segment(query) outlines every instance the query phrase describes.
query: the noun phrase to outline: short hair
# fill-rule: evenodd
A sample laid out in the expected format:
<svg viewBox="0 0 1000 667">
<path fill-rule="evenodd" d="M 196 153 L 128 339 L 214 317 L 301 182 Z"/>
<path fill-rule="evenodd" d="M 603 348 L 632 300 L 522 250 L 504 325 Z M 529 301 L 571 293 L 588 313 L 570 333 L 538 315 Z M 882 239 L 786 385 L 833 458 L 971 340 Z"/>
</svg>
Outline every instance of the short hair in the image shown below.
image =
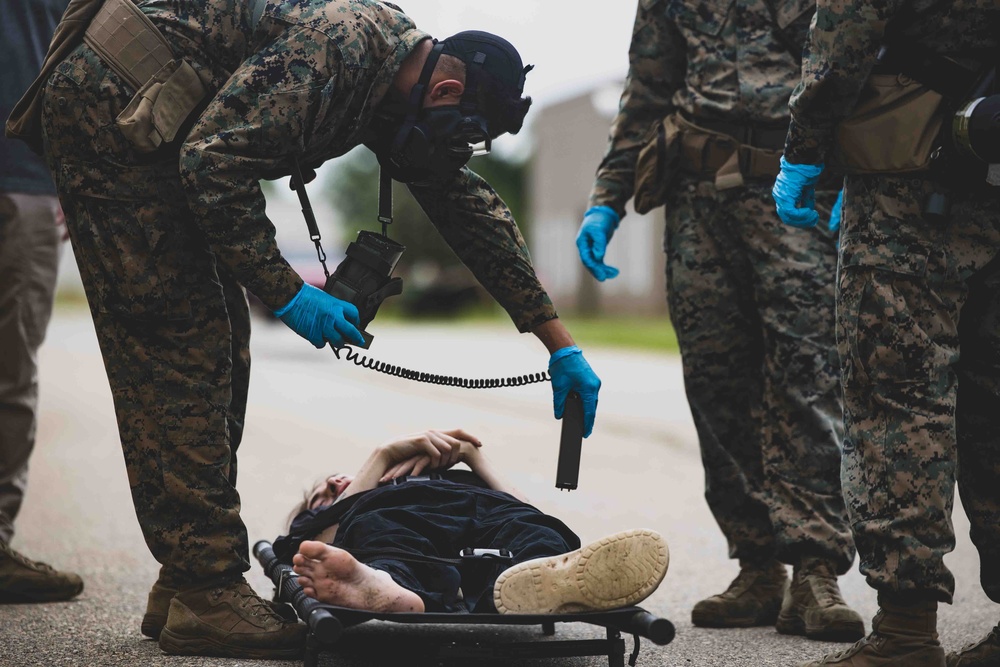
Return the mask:
<svg viewBox="0 0 1000 667">
<path fill-rule="evenodd" d="M 439 57 L 435 67 L 435 71 L 439 72 L 448 78 L 460 80 L 465 83 L 466 71 L 466 63 L 459 58 L 451 55 L 442 54 Z"/>
</svg>

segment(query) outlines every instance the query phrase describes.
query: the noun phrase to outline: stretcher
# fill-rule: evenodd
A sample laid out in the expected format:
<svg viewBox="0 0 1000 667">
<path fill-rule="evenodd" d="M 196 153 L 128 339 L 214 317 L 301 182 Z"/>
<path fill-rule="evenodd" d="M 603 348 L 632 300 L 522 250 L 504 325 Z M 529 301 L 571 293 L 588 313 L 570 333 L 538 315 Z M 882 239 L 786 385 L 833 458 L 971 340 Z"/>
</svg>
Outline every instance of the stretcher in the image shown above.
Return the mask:
<svg viewBox="0 0 1000 667">
<path fill-rule="evenodd" d="M 425 657 L 436 662 L 459 661 L 476 664 L 488 659 L 502 661 L 517 658 L 553 658 L 607 655 L 609 667 L 625 667 L 626 644 L 621 633 L 632 634 L 633 648 L 628 659 L 628 665 L 636 665 L 640 649 L 640 638 L 645 638 L 658 645 L 670 644 L 675 634 L 675 628 L 669 620 L 658 617 L 639 607 L 634 606 L 605 611 L 547 615 L 468 613 L 383 613 L 339 607 L 322 603 L 305 595 L 291 567 L 276 557 L 270 542 L 263 540 L 255 544 L 253 552 L 266 574 L 275 585 L 275 599 L 290 604 L 309 628 L 304 656 L 304 667 L 318 667 L 320 654 L 335 647 L 345 629 L 375 620 L 407 624 L 518 625 L 539 625 L 546 636 L 554 636 L 556 623 L 584 623 L 605 628 L 605 639 L 514 642 L 487 645 L 449 642 L 436 645 L 434 653 Z"/>
</svg>

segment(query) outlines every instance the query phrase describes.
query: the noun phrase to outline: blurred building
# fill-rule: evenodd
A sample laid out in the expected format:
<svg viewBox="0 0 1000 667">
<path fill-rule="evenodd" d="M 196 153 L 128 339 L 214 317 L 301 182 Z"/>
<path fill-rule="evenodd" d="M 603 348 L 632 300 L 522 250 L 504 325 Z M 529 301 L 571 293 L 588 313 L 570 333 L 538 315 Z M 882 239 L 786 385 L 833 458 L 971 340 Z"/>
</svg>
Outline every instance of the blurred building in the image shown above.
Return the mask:
<svg viewBox="0 0 1000 667">
<path fill-rule="evenodd" d="M 575 244 L 575 237 L 584 213 L 596 169 L 605 151 L 610 125 L 616 112 L 623 81 L 613 81 L 536 110 L 532 125 L 535 147 L 530 177 L 531 251 L 533 262 L 546 289 L 560 308 L 611 313 L 649 314 L 666 313 L 662 243 L 664 223 L 661 209 L 640 217 L 630 207 L 613 239 L 605 261 L 622 271 L 617 278 L 598 284 L 580 263 Z"/>
</svg>

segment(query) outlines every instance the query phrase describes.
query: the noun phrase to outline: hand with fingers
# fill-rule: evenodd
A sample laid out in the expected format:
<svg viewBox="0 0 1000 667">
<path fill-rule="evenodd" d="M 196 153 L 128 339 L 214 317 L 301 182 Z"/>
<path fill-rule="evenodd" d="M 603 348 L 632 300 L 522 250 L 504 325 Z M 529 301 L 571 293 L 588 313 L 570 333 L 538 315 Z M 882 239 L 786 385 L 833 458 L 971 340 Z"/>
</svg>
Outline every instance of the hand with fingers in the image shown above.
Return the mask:
<svg viewBox="0 0 1000 667">
<path fill-rule="evenodd" d="M 572 390 L 576 390 L 582 400 L 584 412 L 584 437 L 590 437 L 594 425 L 601 381 L 584 357 L 578 346 L 567 346 L 556 351 L 550 356 L 549 369 L 553 391 L 554 415 L 556 419 L 562 419 L 568 394 Z"/>
<path fill-rule="evenodd" d="M 302 337 L 308 340 L 318 349 L 323 348 L 328 342 L 335 348 L 350 344 L 362 346 L 366 343 L 359 330 L 359 314 L 357 308 L 351 303 L 338 299 L 311 285 L 305 283 L 297 294 L 283 307 L 274 313 L 283 322 Z"/>
<path fill-rule="evenodd" d="M 807 228 L 815 226 L 820 218 L 815 209 L 815 186 L 824 169 L 824 165 L 789 163 L 783 155 L 780 159 L 780 171 L 776 178 L 772 191 L 778 217 L 787 225 L 800 228 Z"/>
<path fill-rule="evenodd" d="M 576 238 L 576 243 L 581 261 L 591 274 L 599 281 L 615 278 L 619 274 L 619 269 L 604 264 L 604 259 L 607 247 L 620 221 L 619 215 L 612 208 L 605 206 L 596 206 L 588 209 L 585 213 Z"/>
<path fill-rule="evenodd" d="M 417 475 L 426 470 L 446 469 L 463 460 L 463 455 L 468 456 L 467 451 L 469 447 L 476 448 L 483 446 L 480 440 L 461 429 L 443 431 L 431 429 L 419 434 L 412 435 L 388 443 L 382 447 L 387 459 L 387 468 L 380 481 L 384 481 L 404 475 Z"/>
</svg>

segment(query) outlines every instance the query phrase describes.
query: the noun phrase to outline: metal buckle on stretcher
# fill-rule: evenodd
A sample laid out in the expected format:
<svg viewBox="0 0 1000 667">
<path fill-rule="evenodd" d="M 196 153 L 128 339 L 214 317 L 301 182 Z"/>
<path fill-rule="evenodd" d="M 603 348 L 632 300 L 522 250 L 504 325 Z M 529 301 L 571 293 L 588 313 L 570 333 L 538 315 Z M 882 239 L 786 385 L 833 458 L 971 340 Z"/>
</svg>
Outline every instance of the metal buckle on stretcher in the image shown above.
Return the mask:
<svg viewBox="0 0 1000 667">
<path fill-rule="evenodd" d="M 464 560 L 495 560 L 508 563 L 512 563 L 513 555 L 511 551 L 505 548 L 497 549 L 484 549 L 467 547 L 461 550 L 459 554 L 460 558 Z"/>
<path fill-rule="evenodd" d="M 441 474 L 436 472 L 423 475 L 406 475 L 390 479 L 386 484 L 396 486 L 411 481 L 427 481 L 438 480 L 443 478 Z"/>
</svg>

